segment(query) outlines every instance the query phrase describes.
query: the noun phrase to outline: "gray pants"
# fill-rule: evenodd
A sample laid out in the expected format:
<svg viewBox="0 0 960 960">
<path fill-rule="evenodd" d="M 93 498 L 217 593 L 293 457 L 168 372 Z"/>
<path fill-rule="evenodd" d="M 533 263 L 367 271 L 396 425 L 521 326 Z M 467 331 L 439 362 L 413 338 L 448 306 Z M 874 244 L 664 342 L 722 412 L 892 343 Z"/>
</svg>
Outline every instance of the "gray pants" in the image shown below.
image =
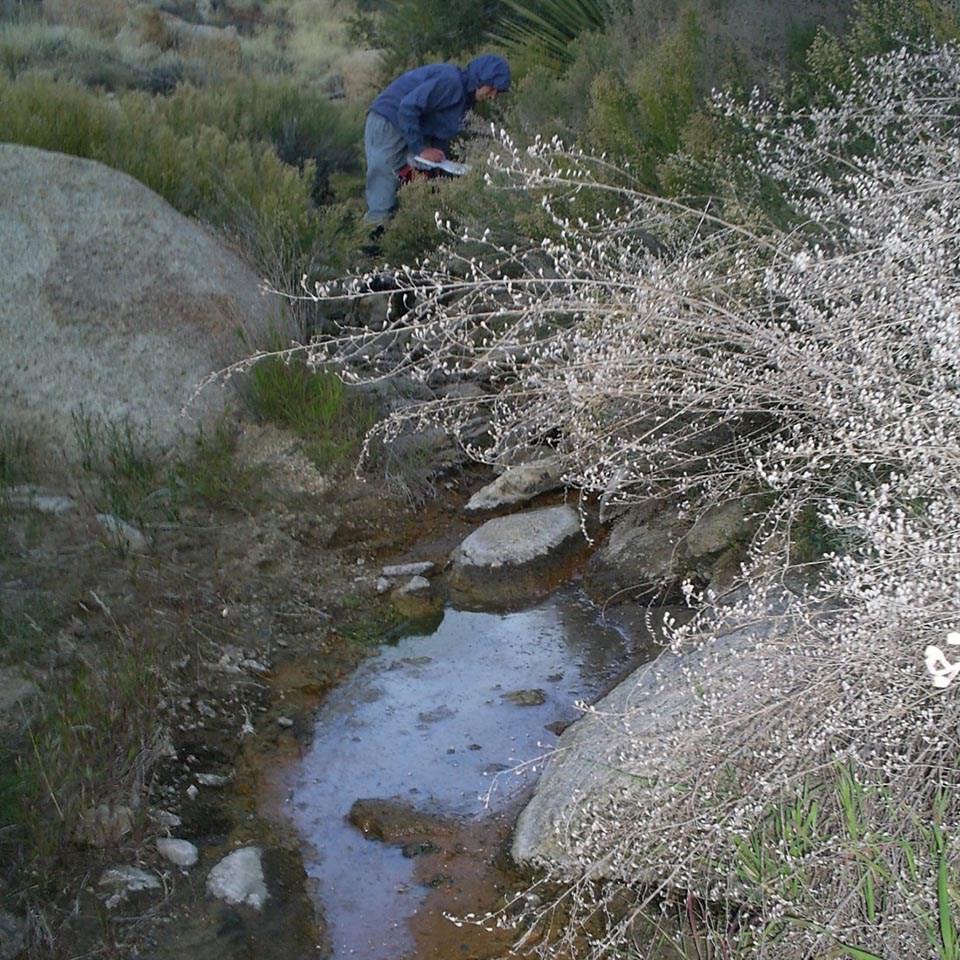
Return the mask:
<svg viewBox="0 0 960 960">
<path fill-rule="evenodd" d="M 390 218 L 396 206 L 396 194 L 398 187 L 397 172 L 405 165 L 408 151 L 406 141 L 397 128 L 385 118 L 371 111 L 367 115 L 364 140 L 367 165 L 366 178 L 366 200 L 368 209 L 365 219 L 371 222 L 381 222 Z"/>
</svg>

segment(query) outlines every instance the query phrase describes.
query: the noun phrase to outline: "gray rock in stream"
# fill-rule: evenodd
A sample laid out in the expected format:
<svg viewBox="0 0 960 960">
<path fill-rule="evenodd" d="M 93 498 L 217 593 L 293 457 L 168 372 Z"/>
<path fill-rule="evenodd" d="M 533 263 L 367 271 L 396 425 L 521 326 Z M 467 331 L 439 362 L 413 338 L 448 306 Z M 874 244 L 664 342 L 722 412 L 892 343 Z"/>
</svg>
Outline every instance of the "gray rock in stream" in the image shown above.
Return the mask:
<svg viewBox="0 0 960 960">
<path fill-rule="evenodd" d="M 560 485 L 563 471 L 560 462 L 554 458 L 546 458 L 540 460 L 511 467 L 472 496 L 464 508 L 469 512 L 477 512 L 498 509 L 502 507 L 530 500 L 541 493 L 555 489 Z"/>
<path fill-rule="evenodd" d="M 579 516 L 571 506 L 563 505 L 519 513 L 490 520 L 468 536 L 452 554 L 449 582 L 453 590 L 471 599 L 493 604 L 513 601 L 533 596 L 565 571 L 577 546 L 583 546 Z"/>
<path fill-rule="evenodd" d="M 210 895 L 234 905 L 246 905 L 258 910 L 262 908 L 268 896 L 263 870 L 261 849 L 255 845 L 236 850 L 222 859 L 210 872 L 207 879 L 207 891 Z"/>
</svg>

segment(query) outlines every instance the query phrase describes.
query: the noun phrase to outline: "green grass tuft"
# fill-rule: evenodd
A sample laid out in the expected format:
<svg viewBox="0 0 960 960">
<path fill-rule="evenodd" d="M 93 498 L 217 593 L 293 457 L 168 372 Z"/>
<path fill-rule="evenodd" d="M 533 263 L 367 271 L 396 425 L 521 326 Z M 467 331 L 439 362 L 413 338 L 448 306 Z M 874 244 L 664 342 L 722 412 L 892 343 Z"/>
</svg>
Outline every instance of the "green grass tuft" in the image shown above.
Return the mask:
<svg viewBox="0 0 960 960">
<path fill-rule="evenodd" d="M 229 424 L 221 420 L 210 435 L 202 431 L 196 440 L 192 455 L 178 466 L 177 475 L 187 493 L 195 495 L 208 504 L 223 506 L 235 505 L 239 501 L 248 499 L 259 491 L 264 470 L 242 464 L 237 458 L 237 431 Z"/>
<path fill-rule="evenodd" d="M 174 471 L 147 447 L 146 443 L 129 421 L 113 423 L 82 413 L 73 415 L 73 431 L 80 453 L 80 466 L 95 482 L 94 498 L 97 509 L 119 519 L 142 525 L 175 519 L 179 488 Z"/>
<path fill-rule="evenodd" d="M 358 451 L 361 440 L 374 421 L 374 414 L 370 405 L 349 393 L 341 380 L 331 370 L 311 370 L 301 358 L 270 356 L 257 363 L 250 373 L 252 403 L 257 414 L 265 420 L 293 430 L 302 440 L 305 453 L 322 468 L 338 467 Z"/>
<path fill-rule="evenodd" d="M 13 486 L 18 484 L 30 482 L 37 477 L 37 453 L 35 445 L 29 437 L 17 428 L 0 425 L 0 488 Z"/>
</svg>

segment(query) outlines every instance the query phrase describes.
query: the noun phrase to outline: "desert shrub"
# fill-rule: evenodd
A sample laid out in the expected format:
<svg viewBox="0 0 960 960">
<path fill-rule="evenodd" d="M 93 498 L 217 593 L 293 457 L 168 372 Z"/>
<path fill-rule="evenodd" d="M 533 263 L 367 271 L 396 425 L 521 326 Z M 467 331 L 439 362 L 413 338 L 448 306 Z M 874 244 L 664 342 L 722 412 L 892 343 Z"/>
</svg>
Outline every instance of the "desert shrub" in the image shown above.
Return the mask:
<svg viewBox="0 0 960 960">
<path fill-rule="evenodd" d="M 652 755 L 647 739 L 630 740 L 630 715 L 605 720 L 620 736 L 621 785 L 558 828 L 573 866 L 550 877 L 568 884 L 542 915 L 546 926 L 565 916 L 558 938 L 527 941 L 544 956 L 564 956 L 589 944 L 588 955 L 631 954 L 635 924 L 672 888 L 718 905 L 719 921 L 706 926 L 704 949 L 779 960 L 812 956 L 949 956 L 956 928 L 939 921 L 954 908 L 958 850 L 940 826 L 960 816 L 956 692 L 948 688 L 960 670 L 938 644 L 959 643 L 960 491 L 957 480 L 960 216 L 955 160 L 960 108 L 960 49 L 946 45 L 850 63 L 850 82 L 833 105 L 804 110 L 761 98 L 717 97 L 717 114 L 756 139 L 755 152 L 743 158 L 745 180 L 774 182 L 790 228 L 752 212 L 750 222 L 737 222 L 651 194 L 607 163 L 544 141 L 526 150 L 504 142 L 498 175 L 541 198 L 559 233 L 541 242 L 507 247 L 489 241 L 484 254 L 464 258 L 453 245 L 422 268 L 398 271 L 396 283 L 417 298 L 410 310 L 372 331 L 316 344 L 314 362 L 337 358 L 361 377 L 402 370 L 434 387 L 471 380 L 487 388 L 453 402 L 446 396 L 399 411 L 377 427 L 386 438 L 407 425 L 442 426 L 483 463 L 511 463 L 531 447 L 547 447 L 562 461 L 568 485 L 597 494 L 605 507 L 670 495 L 693 513 L 762 490 L 766 506 L 736 602 L 704 608 L 674 639 L 677 648 L 714 649 L 731 624 L 749 624 L 749 645 L 719 673 L 692 676 L 689 710 L 664 732 Z M 806 525 L 826 548 L 811 580 L 790 536 Z M 579 216 L 577 200 L 594 192 L 617 198 Z M 478 417 L 490 423 L 482 445 L 467 441 Z M 623 909 L 622 890 L 632 891 L 633 907 Z M 610 925 L 594 940 L 598 915 Z M 597 884 L 595 864 L 611 882 Z"/>
<path fill-rule="evenodd" d="M 619 77 L 615 71 L 605 70 L 596 74 L 590 89 L 589 111 L 587 117 L 587 140 L 593 152 L 603 152 L 631 163 L 637 170 L 640 177 L 653 189 L 661 189 L 657 176 L 657 163 L 678 149 L 684 125 L 704 95 L 699 48 L 701 35 L 695 19 L 690 17 L 664 35 L 654 49 L 638 63 L 627 78 Z"/>
<path fill-rule="evenodd" d="M 897 49 L 905 42 L 923 44 L 932 39 L 941 41 L 960 38 L 960 23 L 955 5 L 948 0 L 855 0 L 849 30 L 839 35 L 820 31 L 810 45 L 805 62 L 805 69 L 797 72 L 792 79 L 791 100 L 799 105 L 811 101 L 830 100 L 833 88 L 847 89 L 856 76 L 850 65 L 860 60 Z"/>
<path fill-rule="evenodd" d="M 386 0 L 379 11 L 373 12 L 360 12 L 351 20 L 351 34 L 355 42 L 384 51 L 383 76 L 389 78 L 426 62 L 454 60 L 482 44 L 483 39 L 476 25 L 494 22 L 503 8 L 503 0 L 482 0 L 480 4 L 466 0 Z"/>
<path fill-rule="evenodd" d="M 128 12 L 128 4 L 122 0 L 43 0 L 43 15 L 52 22 L 87 28 L 95 32 L 114 33 L 125 23 Z"/>
<path fill-rule="evenodd" d="M 607 36 L 591 32 L 571 44 L 571 62 L 559 77 L 549 66 L 535 63 L 526 67 L 520 60 L 517 80 L 512 87 L 508 101 L 511 126 L 530 136 L 538 135 L 548 139 L 554 135 L 568 141 L 576 140 L 586 128 L 591 101 L 591 89 L 598 71 L 598 64 L 604 64 L 616 77 L 622 77 L 619 62 Z M 518 63 L 515 56 L 511 62 Z"/>
<path fill-rule="evenodd" d="M 299 277 L 304 260 L 312 255 L 319 226 L 311 197 L 315 183 L 314 162 L 306 160 L 301 170 L 284 163 L 267 141 L 242 139 L 213 126 L 201 123 L 181 133 L 167 121 L 161 100 L 131 91 L 111 103 L 75 86 L 31 76 L 18 81 L 0 81 L 0 133 L 4 140 L 95 159 L 132 175 L 165 198 L 180 211 L 226 228 L 240 239 L 262 269 L 288 277 Z"/>
<path fill-rule="evenodd" d="M 329 176 L 335 172 L 355 172 L 359 170 L 362 151 L 360 140 L 361 119 L 356 112 L 334 104 L 321 91 L 285 77 L 257 78 L 249 77 L 211 89 L 203 89 L 187 84 L 181 84 L 170 97 L 158 104 L 158 110 L 169 125 L 181 136 L 187 136 L 200 125 L 215 127 L 233 141 L 269 142 L 282 162 L 301 169 L 309 161 L 314 170 L 313 199 L 318 203 L 329 198 Z"/>
<path fill-rule="evenodd" d="M 76 65 L 91 66 L 117 59 L 115 52 L 109 44 L 96 38 L 82 28 L 62 26 L 51 26 L 36 21 L 0 23 L 0 66 L 11 79 L 28 70 L 39 69 L 62 72 Z"/>
<path fill-rule="evenodd" d="M 676 15 L 676 23 L 630 43 L 614 26 L 605 33 L 585 34 L 566 46 L 567 65 L 559 76 L 544 65 L 523 71 L 511 100 L 510 113 L 522 130 L 546 139 L 557 136 L 569 142 L 578 142 L 593 153 L 603 152 L 629 162 L 652 189 L 660 189 L 657 165 L 679 147 L 685 123 L 708 93 L 707 64 L 703 54 L 703 33 L 694 15 Z"/>
</svg>

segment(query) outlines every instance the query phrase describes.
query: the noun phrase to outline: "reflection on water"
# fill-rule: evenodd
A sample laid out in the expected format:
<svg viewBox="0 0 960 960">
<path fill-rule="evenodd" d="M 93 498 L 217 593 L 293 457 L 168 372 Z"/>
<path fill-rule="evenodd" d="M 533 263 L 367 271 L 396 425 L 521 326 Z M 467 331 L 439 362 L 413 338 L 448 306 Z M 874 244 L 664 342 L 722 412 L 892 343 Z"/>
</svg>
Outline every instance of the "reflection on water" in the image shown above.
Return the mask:
<svg viewBox="0 0 960 960">
<path fill-rule="evenodd" d="M 356 798 L 397 797 L 429 812 L 481 816 L 486 808 L 503 806 L 532 778 L 557 739 L 545 726 L 576 718 L 575 700 L 595 700 L 634 654 L 621 632 L 600 622 L 599 612 L 578 589 L 568 588 L 529 610 L 500 614 L 448 610 L 434 634 L 407 637 L 360 666 L 354 676 L 332 694 L 317 715 L 314 743 L 289 782 L 289 813 L 308 844 L 307 869 L 314 878 L 331 933 L 335 958 L 353 956 L 369 960 L 395 960 L 412 946 L 404 924 L 422 901 L 422 891 L 412 884 L 412 864 L 398 848 L 367 840 L 344 819 Z"/>
</svg>

